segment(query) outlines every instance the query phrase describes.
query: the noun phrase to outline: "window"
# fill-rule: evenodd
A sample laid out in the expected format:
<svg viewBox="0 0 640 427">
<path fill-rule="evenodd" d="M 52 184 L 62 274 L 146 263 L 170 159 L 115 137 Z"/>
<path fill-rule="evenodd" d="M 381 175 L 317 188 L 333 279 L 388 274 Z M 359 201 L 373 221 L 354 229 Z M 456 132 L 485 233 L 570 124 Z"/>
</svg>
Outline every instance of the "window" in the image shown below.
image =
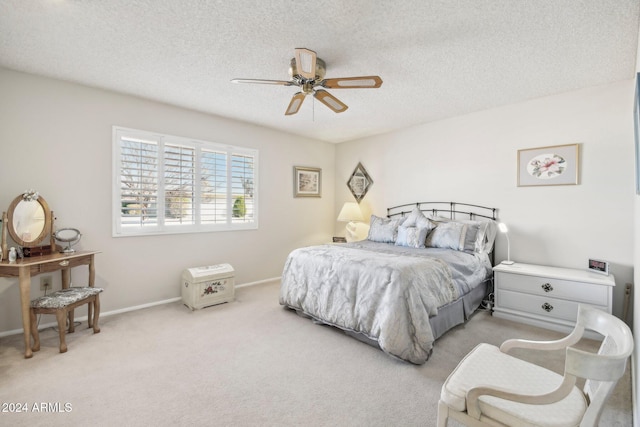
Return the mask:
<svg viewBox="0 0 640 427">
<path fill-rule="evenodd" d="M 113 178 L 113 236 L 120 236 L 250 229 L 256 229 L 258 223 L 257 186 L 258 154 L 257 150 L 118 127 L 113 127 Z"/>
</svg>

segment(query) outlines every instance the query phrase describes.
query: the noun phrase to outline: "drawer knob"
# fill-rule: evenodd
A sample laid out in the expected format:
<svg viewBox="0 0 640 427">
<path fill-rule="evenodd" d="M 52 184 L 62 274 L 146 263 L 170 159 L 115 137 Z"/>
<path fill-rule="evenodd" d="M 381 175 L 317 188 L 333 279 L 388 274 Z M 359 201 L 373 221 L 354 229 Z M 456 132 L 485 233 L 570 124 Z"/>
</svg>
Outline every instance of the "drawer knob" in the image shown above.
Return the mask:
<svg viewBox="0 0 640 427">
<path fill-rule="evenodd" d="M 550 312 L 552 311 L 554 307 L 550 304 L 549 303 L 545 303 L 540 307 L 544 310 L 548 312 Z"/>
<path fill-rule="evenodd" d="M 546 292 L 550 292 L 554 290 L 553 289 L 552 285 L 548 283 L 543 283 L 545 284 L 541 285 L 542 289 Z"/>
<path fill-rule="evenodd" d="M 69 265 L 69 261 L 68 260 L 64 260 L 59 263 L 60 266 L 65 267 Z"/>
</svg>

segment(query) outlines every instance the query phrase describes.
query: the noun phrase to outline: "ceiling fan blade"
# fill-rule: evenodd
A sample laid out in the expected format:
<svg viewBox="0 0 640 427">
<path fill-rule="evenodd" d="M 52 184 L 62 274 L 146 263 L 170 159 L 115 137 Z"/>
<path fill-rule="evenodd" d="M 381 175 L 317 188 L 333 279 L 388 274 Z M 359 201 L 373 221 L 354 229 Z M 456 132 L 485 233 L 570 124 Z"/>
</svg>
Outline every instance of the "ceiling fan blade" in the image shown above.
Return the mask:
<svg viewBox="0 0 640 427">
<path fill-rule="evenodd" d="M 277 85 L 290 86 L 295 85 L 295 83 L 291 81 L 272 80 L 254 79 L 232 79 L 231 82 L 236 83 L 241 83 L 262 84 L 266 84 Z"/>
<path fill-rule="evenodd" d="M 348 108 L 348 106 L 332 95 L 328 92 L 321 89 L 317 89 L 314 94 L 314 97 L 324 104 L 336 113 L 340 113 L 346 111 Z"/>
<path fill-rule="evenodd" d="M 303 77 L 311 80 L 315 79 L 316 63 L 317 55 L 316 57 L 316 52 L 305 48 L 295 48 L 295 57 L 297 68 L 297 72 Z"/>
<path fill-rule="evenodd" d="M 297 92 L 299 93 L 294 94 L 285 113 L 285 115 L 291 115 L 296 114 L 299 110 L 304 100 L 306 95 L 302 92 Z"/>
<path fill-rule="evenodd" d="M 379 88 L 382 83 L 382 79 L 378 76 L 363 76 L 361 77 L 333 78 L 323 80 L 320 85 L 327 88 Z"/>
</svg>

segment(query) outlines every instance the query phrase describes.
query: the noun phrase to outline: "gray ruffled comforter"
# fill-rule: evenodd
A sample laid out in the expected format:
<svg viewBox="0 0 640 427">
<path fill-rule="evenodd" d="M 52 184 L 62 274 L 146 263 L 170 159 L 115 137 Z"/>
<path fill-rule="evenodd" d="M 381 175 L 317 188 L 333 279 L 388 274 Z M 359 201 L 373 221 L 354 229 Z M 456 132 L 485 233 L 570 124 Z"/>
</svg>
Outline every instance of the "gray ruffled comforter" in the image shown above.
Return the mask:
<svg viewBox="0 0 640 427">
<path fill-rule="evenodd" d="M 428 317 L 437 315 L 437 309 L 460 297 L 474 283 L 483 281 L 491 264 L 477 256 L 453 251 L 402 248 L 391 245 L 364 242 L 343 245 L 325 245 L 302 248 L 292 251 L 284 266 L 280 295 L 280 304 L 302 312 L 320 321 L 348 331 L 358 332 L 376 341 L 381 349 L 392 356 L 417 364 L 424 364 L 431 353 L 434 339 Z M 433 254 L 446 254 L 447 263 Z M 470 279 L 464 275 L 469 272 L 478 276 Z M 454 275 L 464 280 L 454 282 Z"/>
</svg>

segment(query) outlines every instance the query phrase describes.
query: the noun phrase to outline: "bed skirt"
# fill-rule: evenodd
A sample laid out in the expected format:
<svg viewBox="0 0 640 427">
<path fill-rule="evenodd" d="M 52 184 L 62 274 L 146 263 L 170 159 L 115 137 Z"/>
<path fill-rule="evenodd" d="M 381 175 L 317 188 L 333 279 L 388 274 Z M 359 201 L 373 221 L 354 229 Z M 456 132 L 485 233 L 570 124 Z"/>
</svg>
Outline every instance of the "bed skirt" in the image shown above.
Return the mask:
<svg viewBox="0 0 640 427">
<path fill-rule="evenodd" d="M 462 324 L 469 319 L 474 312 L 478 309 L 488 294 L 490 290 L 491 279 L 482 283 L 460 298 L 442 307 L 438 308 L 438 314 L 429 319 L 435 341 L 448 331 L 458 325 Z M 347 335 L 372 346 L 379 348 L 378 342 L 361 333 L 355 331 L 342 329 L 338 326 L 326 323 L 307 314 L 299 310 L 286 306 L 287 308 L 295 311 L 299 315 L 306 318 L 310 318 L 315 323 L 330 326 L 343 331 Z"/>
</svg>

